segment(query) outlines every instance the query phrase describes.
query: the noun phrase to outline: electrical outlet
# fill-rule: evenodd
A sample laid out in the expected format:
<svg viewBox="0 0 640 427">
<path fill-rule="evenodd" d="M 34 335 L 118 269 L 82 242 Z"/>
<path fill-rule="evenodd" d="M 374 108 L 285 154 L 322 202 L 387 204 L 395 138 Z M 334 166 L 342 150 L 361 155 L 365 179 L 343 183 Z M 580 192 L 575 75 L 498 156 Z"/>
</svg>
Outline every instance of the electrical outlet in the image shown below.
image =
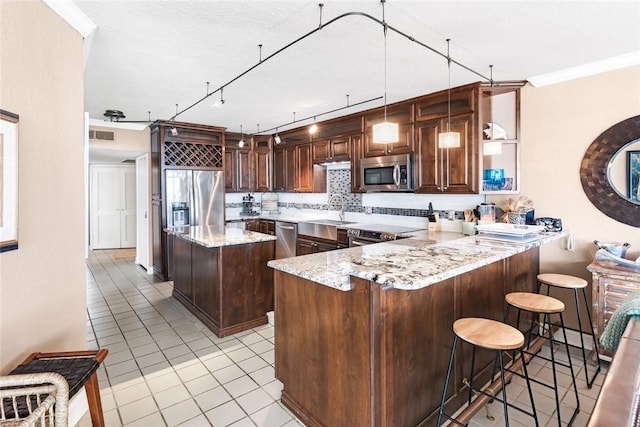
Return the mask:
<svg viewBox="0 0 640 427">
<path fill-rule="evenodd" d="M 365 206 L 365 214 L 367 215 L 371 215 L 372 213 L 372 207 L 367 206 L 366 208 Z"/>
</svg>

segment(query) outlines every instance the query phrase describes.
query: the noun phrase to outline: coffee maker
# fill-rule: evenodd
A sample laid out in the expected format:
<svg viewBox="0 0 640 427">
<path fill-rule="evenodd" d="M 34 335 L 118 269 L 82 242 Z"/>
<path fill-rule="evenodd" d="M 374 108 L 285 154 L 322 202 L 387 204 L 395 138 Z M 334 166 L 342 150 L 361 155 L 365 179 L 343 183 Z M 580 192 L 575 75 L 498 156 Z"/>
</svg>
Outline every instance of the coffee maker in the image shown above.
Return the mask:
<svg viewBox="0 0 640 427">
<path fill-rule="evenodd" d="M 258 212 L 254 211 L 253 208 L 254 197 L 249 193 L 247 196 L 243 196 L 242 201 L 242 209 L 240 215 L 245 216 L 254 216 L 258 215 Z"/>
</svg>

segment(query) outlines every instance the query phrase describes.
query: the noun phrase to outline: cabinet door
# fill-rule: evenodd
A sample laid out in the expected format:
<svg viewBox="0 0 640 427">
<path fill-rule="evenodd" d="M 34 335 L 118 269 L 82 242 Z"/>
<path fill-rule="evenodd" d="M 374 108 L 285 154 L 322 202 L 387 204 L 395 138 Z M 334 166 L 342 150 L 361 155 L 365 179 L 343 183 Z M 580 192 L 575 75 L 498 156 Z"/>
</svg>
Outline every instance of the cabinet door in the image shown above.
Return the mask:
<svg viewBox="0 0 640 427">
<path fill-rule="evenodd" d="M 298 182 L 298 169 L 296 159 L 297 151 L 295 146 L 293 147 L 286 147 L 284 150 L 284 190 L 288 192 L 292 192 L 296 191 Z"/>
<path fill-rule="evenodd" d="M 316 252 L 321 252 L 332 251 L 338 249 L 338 245 L 337 242 L 333 244 L 331 244 L 323 242 L 315 242 L 316 248 Z"/>
<path fill-rule="evenodd" d="M 313 164 L 311 156 L 311 144 L 304 144 L 296 146 L 297 172 L 297 181 L 296 192 L 313 192 Z"/>
<path fill-rule="evenodd" d="M 450 128 L 452 131 L 460 133 L 460 147 L 447 149 L 448 159 L 444 159 L 446 167 L 444 176 L 445 180 L 444 184 L 446 192 L 464 194 L 477 193 L 478 189 L 477 184 L 477 174 L 478 156 L 477 145 L 474 141 L 473 135 L 474 123 L 474 119 L 472 114 L 465 114 L 451 118 Z M 443 129 L 445 123 L 443 118 Z"/>
<path fill-rule="evenodd" d="M 233 192 L 237 191 L 236 172 L 236 164 L 235 160 L 236 154 L 236 150 L 226 148 L 225 151 L 224 161 L 225 185 L 225 192 Z"/>
<path fill-rule="evenodd" d="M 316 243 L 314 241 L 303 238 L 298 237 L 297 242 L 296 252 L 296 256 L 311 254 L 316 253 L 317 251 Z"/>
<path fill-rule="evenodd" d="M 362 135 L 351 136 L 351 193 L 361 193 L 365 191 L 362 188 L 362 183 L 360 167 L 361 160 L 363 156 L 363 139 Z"/>
<path fill-rule="evenodd" d="M 274 171 L 273 175 L 274 177 L 273 190 L 276 191 L 285 191 L 286 162 L 284 146 L 283 148 L 274 149 L 273 154 Z"/>
<path fill-rule="evenodd" d="M 441 182 L 442 178 L 441 161 L 440 157 L 443 150 L 438 149 L 438 135 L 441 131 L 439 119 L 421 122 L 416 124 L 417 142 L 417 153 L 415 167 L 416 193 L 438 193 L 442 191 L 442 187 Z"/>
<path fill-rule="evenodd" d="M 396 154 L 409 154 L 413 153 L 413 104 L 404 104 L 387 108 L 386 121 L 399 124 L 399 138 L 398 142 L 391 144 L 381 144 L 373 142 L 373 127 L 374 125 L 385 121 L 384 109 L 380 109 L 365 116 L 365 123 L 366 129 L 364 147 L 364 157 L 371 157 Z"/>
<path fill-rule="evenodd" d="M 237 183 L 237 191 L 245 192 L 246 191 L 253 191 L 252 178 L 252 171 L 251 152 L 248 150 L 238 150 L 236 158 L 236 165 L 237 171 L 236 175 Z"/>
<path fill-rule="evenodd" d="M 254 177 L 255 185 L 255 191 L 260 192 L 267 192 L 272 190 L 271 179 L 271 156 L 268 149 L 257 149 L 254 154 L 255 159 L 254 163 L 255 167 Z"/>
<path fill-rule="evenodd" d="M 189 301 L 193 301 L 192 274 L 191 267 L 192 251 L 191 253 L 192 243 L 180 238 L 175 238 L 173 244 L 173 260 L 174 258 L 173 273 L 174 291 L 177 291 Z"/>
<path fill-rule="evenodd" d="M 164 280 L 166 277 L 165 265 L 164 260 L 165 248 L 164 233 L 161 221 L 162 207 L 162 200 L 152 199 L 151 215 L 152 221 L 152 240 L 153 266 L 154 274 Z"/>
<path fill-rule="evenodd" d="M 253 220 L 247 220 L 245 224 L 245 229 L 249 231 L 260 232 L 260 220 L 256 219 L 251 219 Z"/>
<path fill-rule="evenodd" d="M 314 141 L 312 145 L 312 157 L 313 163 L 322 163 L 330 160 L 331 157 L 330 142 L 329 140 L 321 140 L 317 141 Z"/>
<path fill-rule="evenodd" d="M 351 159 L 351 137 L 339 137 L 337 138 L 332 138 L 330 141 L 330 161 L 347 161 Z"/>
<path fill-rule="evenodd" d="M 438 119 L 423 121 L 416 124 L 416 130 L 418 138 L 416 174 L 416 193 L 442 193 L 469 194 L 477 192 L 477 182 L 476 175 L 478 160 L 477 146 L 473 141 L 473 117 L 470 113 L 451 118 L 450 130 L 460 133 L 460 148 L 438 149 L 438 134 L 447 130 L 447 119 Z"/>
<path fill-rule="evenodd" d="M 188 265 L 192 268 L 193 286 L 193 299 L 194 305 L 200 309 L 200 312 L 205 314 L 222 328 L 222 320 L 221 322 L 223 284 L 221 285 L 222 280 L 230 280 L 222 277 L 219 260 L 220 254 L 220 248 L 206 248 L 200 245 L 192 244 L 192 258 L 193 262 Z"/>
</svg>

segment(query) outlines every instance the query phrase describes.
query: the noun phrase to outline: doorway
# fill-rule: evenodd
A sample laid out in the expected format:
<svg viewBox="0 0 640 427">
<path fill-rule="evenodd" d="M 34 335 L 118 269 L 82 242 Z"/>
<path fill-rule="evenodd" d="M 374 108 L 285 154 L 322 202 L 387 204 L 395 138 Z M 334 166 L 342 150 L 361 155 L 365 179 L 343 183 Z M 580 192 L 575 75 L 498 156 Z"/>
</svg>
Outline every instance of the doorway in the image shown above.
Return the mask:
<svg viewBox="0 0 640 427">
<path fill-rule="evenodd" d="M 93 249 L 132 248 L 136 247 L 136 167 L 132 165 L 91 165 L 90 170 L 91 189 L 90 210 L 90 244 Z"/>
</svg>

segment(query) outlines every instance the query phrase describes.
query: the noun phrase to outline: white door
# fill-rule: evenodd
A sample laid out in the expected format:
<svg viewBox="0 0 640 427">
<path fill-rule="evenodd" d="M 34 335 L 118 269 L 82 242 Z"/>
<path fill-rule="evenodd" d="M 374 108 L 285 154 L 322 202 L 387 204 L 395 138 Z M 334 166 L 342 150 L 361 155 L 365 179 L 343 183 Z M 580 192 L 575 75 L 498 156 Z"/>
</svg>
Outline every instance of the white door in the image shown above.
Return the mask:
<svg viewBox="0 0 640 427">
<path fill-rule="evenodd" d="M 91 245 L 93 249 L 134 247 L 136 237 L 135 200 L 135 166 L 114 166 L 106 165 L 102 166 L 94 165 L 91 169 L 91 213 L 90 217 Z"/>
<path fill-rule="evenodd" d="M 149 231 L 148 210 L 149 198 L 148 159 L 148 154 L 144 154 L 136 158 L 136 186 L 137 214 L 137 221 L 136 262 L 148 271 L 150 271 L 151 263 L 149 259 Z"/>
</svg>

